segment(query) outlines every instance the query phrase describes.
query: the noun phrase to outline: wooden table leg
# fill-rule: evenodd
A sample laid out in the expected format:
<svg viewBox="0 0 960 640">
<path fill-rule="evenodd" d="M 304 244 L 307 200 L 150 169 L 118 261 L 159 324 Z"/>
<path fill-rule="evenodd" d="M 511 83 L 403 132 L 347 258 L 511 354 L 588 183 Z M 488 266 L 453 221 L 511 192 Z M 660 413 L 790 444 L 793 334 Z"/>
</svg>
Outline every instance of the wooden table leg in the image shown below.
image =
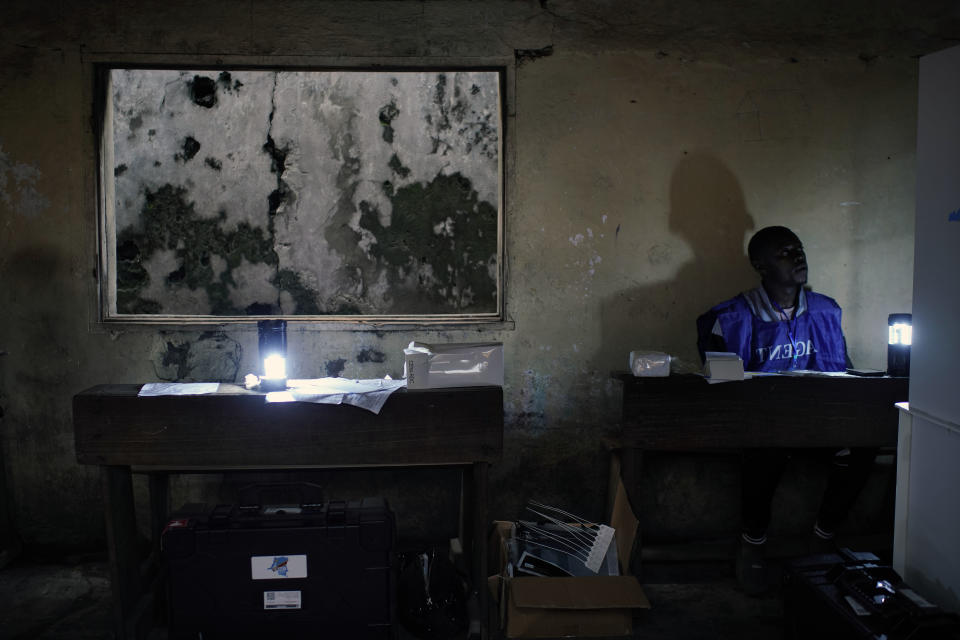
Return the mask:
<svg viewBox="0 0 960 640">
<path fill-rule="evenodd" d="M 165 595 L 166 585 L 166 579 L 161 552 L 161 535 L 170 515 L 169 494 L 169 474 L 165 472 L 151 472 L 148 476 L 148 482 L 150 497 L 151 565 L 148 569 L 150 575 L 154 576 L 152 588 L 154 596 L 154 605 L 153 618 L 158 619 L 165 618 L 166 599 Z"/>
<path fill-rule="evenodd" d="M 477 599 L 480 627 L 480 636 L 482 640 L 488 639 L 488 596 L 487 579 L 488 575 L 487 556 L 487 507 L 488 497 L 487 493 L 489 464 L 485 462 L 474 462 L 472 468 L 473 493 L 472 518 L 473 537 L 472 560 L 472 582 L 477 595 Z"/>
<path fill-rule="evenodd" d="M 4 465 L 4 447 L 0 441 L 0 569 L 2 569 L 19 555 L 22 549 L 22 544 L 15 528 L 13 516 L 8 498 L 6 483 L 6 473 Z"/>
<path fill-rule="evenodd" d="M 487 487 L 489 462 L 475 462 L 463 469 L 461 485 L 460 526 L 460 539 L 470 575 L 470 592 L 468 596 L 476 605 L 476 611 L 471 612 L 471 626 L 470 637 L 476 637 L 475 633 L 484 640 L 488 637 L 487 549 L 486 527 L 487 523 Z"/>
<path fill-rule="evenodd" d="M 160 536 L 169 516 L 169 474 L 165 472 L 151 472 L 148 477 L 150 497 L 150 513 L 151 521 L 150 525 L 153 545 L 154 550 L 159 553 Z"/>
<path fill-rule="evenodd" d="M 131 471 L 127 466 L 102 466 L 102 487 L 104 499 L 106 533 L 113 600 L 113 614 L 115 635 L 118 640 L 132 638 L 131 627 L 133 612 L 141 594 L 139 555 L 136 548 L 137 537 Z"/>
</svg>

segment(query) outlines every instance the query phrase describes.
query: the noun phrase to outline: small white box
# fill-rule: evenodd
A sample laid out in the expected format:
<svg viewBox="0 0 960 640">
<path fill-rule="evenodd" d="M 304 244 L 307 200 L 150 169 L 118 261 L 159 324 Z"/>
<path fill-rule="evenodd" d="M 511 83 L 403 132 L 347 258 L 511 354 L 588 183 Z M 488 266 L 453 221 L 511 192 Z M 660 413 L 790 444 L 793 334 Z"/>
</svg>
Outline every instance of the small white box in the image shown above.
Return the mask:
<svg viewBox="0 0 960 640">
<path fill-rule="evenodd" d="M 743 362 L 739 355 L 735 353 L 725 352 L 707 352 L 704 367 L 704 374 L 708 379 L 715 380 L 744 380 L 748 376 L 745 376 Z"/>
<path fill-rule="evenodd" d="M 465 343 L 431 344 L 413 342 L 405 349 L 404 376 L 407 381 L 407 388 L 416 389 L 489 385 L 503 386 L 503 343 Z"/>
</svg>

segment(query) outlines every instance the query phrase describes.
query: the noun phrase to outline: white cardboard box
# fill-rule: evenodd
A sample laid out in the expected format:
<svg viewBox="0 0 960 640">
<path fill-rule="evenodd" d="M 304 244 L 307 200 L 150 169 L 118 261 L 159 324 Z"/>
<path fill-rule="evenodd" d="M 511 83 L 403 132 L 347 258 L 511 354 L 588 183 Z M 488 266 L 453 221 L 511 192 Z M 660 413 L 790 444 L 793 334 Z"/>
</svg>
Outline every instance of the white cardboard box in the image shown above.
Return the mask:
<svg viewBox="0 0 960 640">
<path fill-rule="evenodd" d="M 407 389 L 417 389 L 491 385 L 503 386 L 503 343 L 461 343 L 431 344 L 411 342 L 408 348 L 404 349 L 404 375 L 407 380 Z"/>
<path fill-rule="evenodd" d="M 744 372 L 744 365 L 740 356 L 734 353 L 724 352 L 707 352 L 704 367 L 704 374 L 708 379 L 717 380 L 743 380 L 747 377 Z"/>
</svg>

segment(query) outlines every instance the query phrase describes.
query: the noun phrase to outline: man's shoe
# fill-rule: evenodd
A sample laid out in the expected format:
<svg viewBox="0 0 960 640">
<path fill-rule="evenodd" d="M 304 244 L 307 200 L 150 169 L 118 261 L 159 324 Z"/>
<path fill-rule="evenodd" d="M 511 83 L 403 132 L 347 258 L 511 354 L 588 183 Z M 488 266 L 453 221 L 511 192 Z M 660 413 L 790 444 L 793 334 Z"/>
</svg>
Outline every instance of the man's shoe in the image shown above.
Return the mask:
<svg viewBox="0 0 960 640">
<path fill-rule="evenodd" d="M 765 555 L 765 544 L 752 544 L 741 538 L 738 548 L 736 562 L 736 577 L 739 584 L 744 593 L 750 596 L 760 596 L 767 590 Z"/>
</svg>

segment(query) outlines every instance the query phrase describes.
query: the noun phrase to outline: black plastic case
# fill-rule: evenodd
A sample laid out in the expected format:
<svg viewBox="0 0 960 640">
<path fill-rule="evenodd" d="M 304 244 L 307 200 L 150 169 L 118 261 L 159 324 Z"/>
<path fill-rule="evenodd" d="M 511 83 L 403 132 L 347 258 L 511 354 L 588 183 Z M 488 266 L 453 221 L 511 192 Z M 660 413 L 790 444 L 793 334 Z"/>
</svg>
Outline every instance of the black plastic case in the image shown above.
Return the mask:
<svg viewBox="0 0 960 640">
<path fill-rule="evenodd" d="M 396 531 L 394 516 L 384 498 L 366 498 L 357 501 L 281 506 L 188 505 L 172 516 L 162 534 L 162 551 L 167 577 L 168 626 L 171 638 L 336 638 L 391 639 L 395 637 Z"/>
<path fill-rule="evenodd" d="M 858 639 L 881 640 L 960 640 L 960 618 L 944 611 L 910 588 L 892 568 L 872 554 L 841 549 L 839 553 L 808 556 L 794 560 L 785 566 L 784 603 L 787 639 L 848 640 Z"/>
</svg>

